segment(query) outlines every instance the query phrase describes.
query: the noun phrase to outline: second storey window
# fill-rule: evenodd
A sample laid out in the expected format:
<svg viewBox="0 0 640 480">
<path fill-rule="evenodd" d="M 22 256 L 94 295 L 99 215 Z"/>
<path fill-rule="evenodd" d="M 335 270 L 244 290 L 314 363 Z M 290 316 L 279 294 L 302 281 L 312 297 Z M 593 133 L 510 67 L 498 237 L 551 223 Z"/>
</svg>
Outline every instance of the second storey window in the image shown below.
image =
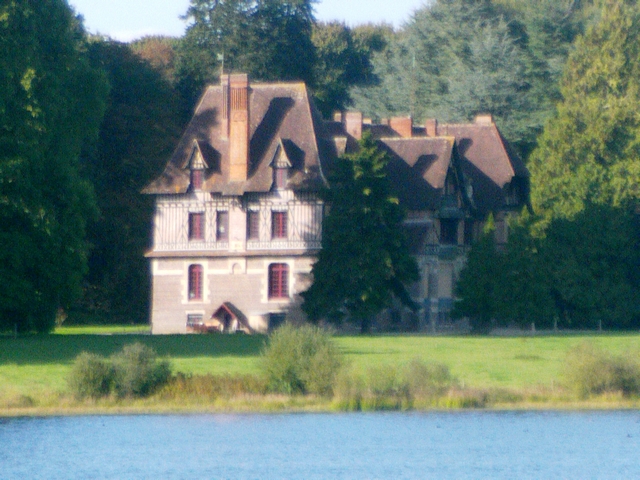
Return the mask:
<svg viewBox="0 0 640 480">
<path fill-rule="evenodd" d="M 201 212 L 197 213 L 189 213 L 189 233 L 189 240 L 204 240 L 204 213 Z"/>
<path fill-rule="evenodd" d="M 259 240 L 259 211 L 247 211 L 247 240 Z"/>
<path fill-rule="evenodd" d="M 288 298 L 289 296 L 288 282 L 289 270 L 289 265 L 282 263 L 269 264 L 269 299 Z"/>
<path fill-rule="evenodd" d="M 272 212 L 272 239 L 280 239 L 287 238 L 287 212 Z"/>
<path fill-rule="evenodd" d="M 229 238 L 229 234 L 228 230 L 229 224 L 229 213 L 226 211 L 217 211 L 216 234 L 216 241 L 227 241 Z"/>
<path fill-rule="evenodd" d="M 188 290 L 189 300 L 193 301 L 198 300 L 202 300 L 202 291 L 203 269 L 201 265 L 190 265 L 188 271 Z"/>
</svg>

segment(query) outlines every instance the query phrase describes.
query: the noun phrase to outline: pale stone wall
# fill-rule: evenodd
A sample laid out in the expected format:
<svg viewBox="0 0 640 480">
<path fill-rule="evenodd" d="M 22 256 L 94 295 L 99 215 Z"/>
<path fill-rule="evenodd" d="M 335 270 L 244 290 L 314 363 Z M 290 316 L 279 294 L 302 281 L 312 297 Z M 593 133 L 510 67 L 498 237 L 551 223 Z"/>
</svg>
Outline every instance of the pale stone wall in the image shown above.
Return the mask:
<svg viewBox="0 0 640 480">
<path fill-rule="evenodd" d="M 201 314 L 206 322 L 224 302 L 230 302 L 246 316 L 251 327 L 258 332 L 265 332 L 269 326 L 269 313 L 287 313 L 298 297 L 299 293 L 308 287 L 311 267 L 315 259 L 311 256 L 266 256 L 248 258 L 242 257 L 214 258 L 152 259 L 153 284 L 151 321 L 153 334 L 187 333 L 187 315 L 192 314 Z M 289 267 L 289 299 L 268 299 L 268 266 L 273 263 L 286 263 Z M 188 300 L 188 272 L 189 266 L 194 264 L 203 265 L 203 298 L 199 300 Z M 291 315 L 300 315 L 297 311 Z"/>
</svg>

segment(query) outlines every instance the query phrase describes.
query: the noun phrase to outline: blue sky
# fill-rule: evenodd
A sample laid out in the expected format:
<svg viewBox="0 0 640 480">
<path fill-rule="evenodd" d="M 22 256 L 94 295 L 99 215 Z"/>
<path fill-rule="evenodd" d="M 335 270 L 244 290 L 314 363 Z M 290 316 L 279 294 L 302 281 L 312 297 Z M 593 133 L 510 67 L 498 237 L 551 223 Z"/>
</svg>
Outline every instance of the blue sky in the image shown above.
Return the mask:
<svg viewBox="0 0 640 480">
<path fill-rule="evenodd" d="M 186 23 L 178 18 L 185 13 L 189 4 L 189 0 L 68 0 L 70 5 L 85 18 L 85 28 L 92 33 L 105 34 L 122 41 L 127 41 L 147 35 L 158 34 L 182 36 Z M 426 0 L 322 0 L 315 5 L 317 19 L 324 21 L 341 20 L 352 26 L 363 23 L 384 21 L 399 26 L 408 19 L 413 11 L 422 5 Z"/>
</svg>

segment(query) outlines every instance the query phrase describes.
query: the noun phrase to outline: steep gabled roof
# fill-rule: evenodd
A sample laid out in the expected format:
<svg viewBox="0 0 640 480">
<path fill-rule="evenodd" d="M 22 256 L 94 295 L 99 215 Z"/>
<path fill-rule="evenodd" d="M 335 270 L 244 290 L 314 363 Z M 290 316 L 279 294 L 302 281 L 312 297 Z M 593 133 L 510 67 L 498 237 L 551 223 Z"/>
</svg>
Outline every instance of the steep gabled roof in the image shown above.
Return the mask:
<svg viewBox="0 0 640 480">
<path fill-rule="evenodd" d="M 203 95 L 194 114 L 163 173 L 143 190 L 144 193 L 159 194 L 185 193 L 189 186 L 189 163 L 195 144 L 209 167 L 202 187 L 203 191 L 233 195 L 240 195 L 247 192 L 266 192 L 271 189 L 273 180 L 271 162 L 278 147 L 283 147 L 292 163 L 292 169 L 289 179 L 289 186 L 295 190 L 316 189 L 324 183 L 318 143 L 316 136 L 317 120 L 313 118 L 312 108 L 307 89 L 303 83 L 252 84 L 249 88 L 249 110 L 250 114 L 249 137 L 249 159 L 247 181 L 229 183 L 229 140 L 224 134 L 221 111 L 223 92 L 223 86 L 209 86 Z"/>
</svg>

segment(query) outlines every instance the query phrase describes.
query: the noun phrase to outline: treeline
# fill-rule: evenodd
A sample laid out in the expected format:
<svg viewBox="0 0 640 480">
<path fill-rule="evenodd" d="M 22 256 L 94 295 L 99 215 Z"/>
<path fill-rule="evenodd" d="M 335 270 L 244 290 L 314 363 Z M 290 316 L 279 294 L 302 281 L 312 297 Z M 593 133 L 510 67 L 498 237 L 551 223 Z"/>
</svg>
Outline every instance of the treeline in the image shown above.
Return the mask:
<svg viewBox="0 0 640 480">
<path fill-rule="evenodd" d="M 438 0 L 416 11 L 400 30 L 387 25 L 350 26 L 315 21 L 312 0 L 192 0 L 185 16 L 189 26 L 183 38 L 148 37 L 129 44 L 89 36 L 65 0 L 13 1 L 0 6 L 0 146 L 0 328 L 47 331 L 66 314 L 88 313 L 93 320 L 102 314 L 106 320 L 145 321 L 148 313 L 149 275 L 143 252 L 149 244 L 153 201 L 138 192 L 162 169 L 206 82 L 217 82 L 220 71 L 246 71 L 255 81 L 304 80 L 309 85 L 320 110 L 328 118 L 334 110 L 353 106 L 372 116 L 411 114 L 417 119 L 432 117 L 447 121 L 466 121 L 479 112 L 491 112 L 503 132 L 530 164 L 534 205 L 545 221 L 530 222 L 537 242 L 555 218 L 572 219 L 591 203 L 617 209 L 637 204 L 638 169 L 635 114 L 637 26 L 635 2 L 620 0 Z M 616 27 L 608 12 L 624 10 Z M 611 31 L 601 30 L 608 20 Z"/>
</svg>

